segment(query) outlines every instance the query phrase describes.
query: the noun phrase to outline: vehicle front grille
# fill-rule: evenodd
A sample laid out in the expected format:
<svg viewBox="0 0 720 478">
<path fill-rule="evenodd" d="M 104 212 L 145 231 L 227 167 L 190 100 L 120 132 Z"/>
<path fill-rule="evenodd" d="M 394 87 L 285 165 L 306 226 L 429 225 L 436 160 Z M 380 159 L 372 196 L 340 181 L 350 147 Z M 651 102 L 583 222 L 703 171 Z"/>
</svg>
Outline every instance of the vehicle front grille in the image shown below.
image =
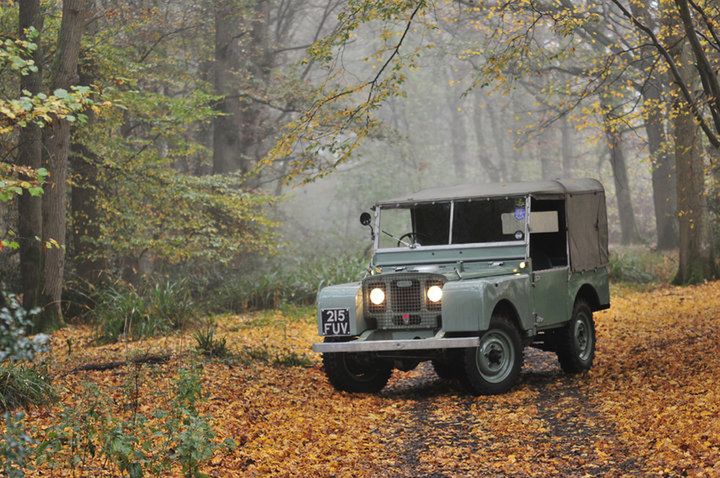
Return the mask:
<svg viewBox="0 0 720 478">
<path fill-rule="evenodd" d="M 396 273 L 368 277 L 363 282 L 363 293 L 366 317 L 377 324 L 377 329 L 437 328 L 440 322 L 440 313 L 443 302 L 433 303 L 427 300 L 426 291 L 430 286 L 435 285 L 442 287 L 446 279 L 443 275 L 422 273 Z M 369 299 L 370 291 L 375 288 L 380 288 L 385 294 L 385 302 L 378 305 L 373 304 Z"/>
</svg>

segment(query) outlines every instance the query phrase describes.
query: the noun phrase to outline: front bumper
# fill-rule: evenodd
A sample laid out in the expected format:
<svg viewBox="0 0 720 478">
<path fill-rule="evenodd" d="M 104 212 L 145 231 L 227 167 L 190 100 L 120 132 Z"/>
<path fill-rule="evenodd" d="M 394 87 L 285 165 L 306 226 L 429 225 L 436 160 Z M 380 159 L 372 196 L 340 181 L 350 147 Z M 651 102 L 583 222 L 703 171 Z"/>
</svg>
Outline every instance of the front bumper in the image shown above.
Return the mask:
<svg viewBox="0 0 720 478">
<path fill-rule="evenodd" d="M 479 337 L 471 337 L 445 338 L 441 332 L 433 337 L 420 339 L 392 340 L 367 340 L 362 337 L 356 340 L 345 342 L 313 343 L 312 348 L 313 352 L 325 353 L 348 352 L 380 352 L 391 351 L 424 350 L 459 348 L 470 348 L 479 346 Z"/>
</svg>

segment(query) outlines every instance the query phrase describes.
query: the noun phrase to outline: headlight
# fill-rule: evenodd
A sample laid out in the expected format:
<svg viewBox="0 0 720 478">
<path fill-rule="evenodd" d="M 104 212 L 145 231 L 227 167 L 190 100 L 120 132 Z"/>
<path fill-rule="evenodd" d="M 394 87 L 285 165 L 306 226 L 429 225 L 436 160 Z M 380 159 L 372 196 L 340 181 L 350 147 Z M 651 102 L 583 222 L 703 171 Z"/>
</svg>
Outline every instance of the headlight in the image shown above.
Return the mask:
<svg viewBox="0 0 720 478">
<path fill-rule="evenodd" d="M 383 290 L 379 288 L 375 288 L 371 290 L 370 295 L 370 300 L 374 305 L 378 305 L 382 304 L 385 300 L 385 294 Z"/>
<path fill-rule="evenodd" d="M 442 298 L 443 293 L 442 292 L 442 288 L 436 285 L 433 285 L 427 289 L 427 296 L 428 300 L 434 303 L 435 303 L 439 302 Z"/>
</svg>

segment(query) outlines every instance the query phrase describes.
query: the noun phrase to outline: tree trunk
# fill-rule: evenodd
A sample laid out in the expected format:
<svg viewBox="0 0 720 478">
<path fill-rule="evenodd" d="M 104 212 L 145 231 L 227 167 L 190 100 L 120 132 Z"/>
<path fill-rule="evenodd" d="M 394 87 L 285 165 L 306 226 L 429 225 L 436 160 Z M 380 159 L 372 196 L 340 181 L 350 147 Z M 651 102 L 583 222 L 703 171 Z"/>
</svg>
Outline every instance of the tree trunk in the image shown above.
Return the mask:
<svg viewBox="0 0 720 478">
<path fill-rule="evenodd" d="M 475 88 L 474 93 L 474 97 L 473 124 L 475 133 L 478 152 L 478 158 L 479 162 L 487 174 L 490 182 L 501 182 L 501 175 L 499 169 L 492 161 L 488 150 L 483 127 L 484 125 L 484 116 L 482 104 L 483 102 L 482 92 L 479 88 Z"/>
<path fill-rule="evenodd" d="M 242 23 L 242 17 L 239 13 L 239 9 L 229 0 L 215 0 L 214 4 L 215 22 L 215 42 L 214 87 L 216 94 L 222 96 L 216 107 L 219 113 L 213 120 L 213 172 L 219 174 L 231 172 L 240 169 L 240 156 L 241 152 L 240 137 L 241 124 L 240 119 L 240 99 L 237 93 L 238 87 L 236 77 L 242 66 L 239 39 L 246 33 L 241 29 Z"/>
<path fill-rule="evenodd" d="M 643 68 L 651 73 L 638 92 L 642 95 L 647 115 L 645 125 L 652 168 L 651 171 L 652 177 L 653 199 L 656 223 L 657 249 L 664 250 L 677 247 L 677 221 L 676 217 L 677 201 L 674 159 L 669 149 L 670 145 L 667 136 L 665 124 L 665 114 L 660 106 L 666 100 L 665 96 L 668 90 L 668 84 L 666 79 L 652 64 L 652 59 L 648 57 L 647 63 Z M 638 2 L 630 2 L 630 7 L 633 14 L 642 20 L 644 24 L 654 31 L 658 32 L 658 23 L 646 3 Z"/>
<path fill-rule="evenodd" d="M 561 119 L 561 144 L 562 166 L 562 172 L 564 177 L 569 178 L 573 177 L 574 150 L 573 137 L 573 127 L 567 117 L 567 115 L 563 115 Z"/>
<path fill-rule="evenodd" d="M 657 240 L 657 248 L 661 250 L 671 249 L 677 246 L 677 221 L 676 216 L 677 202 L 675 169 L 673 158 L 668 149 L 669 143 L 665 132 L 664 119 L 660 111 L 656 108 L 651 106 L 645 122 L 645 127 L 648 139 L 648 145 L 652 163 L 652 178 L 653 200 L 655 212 Z M 658 104 L 652 101 L 656 93 L 651 93 L 644 97 L 651 105 Z M 661 99 L 658 94 L 656 100 Z"/>
<path fill-rule="evenodd" d="M 555 179 L 559 177 L 558 170 L 557 157 L 556 148 L 549 146 L 555 143 L 553 138 L 549 136 L 554 133 L 554 130 L 546 128 L 538 134 L 535 142 L 536 146 L 534 150 L 535 160 L 540 163 L 541 171 L 541 179 Z"/>
<path fill-rule="evenodd" d="M 23 307 L 29 310 L 39 306 L 39 299 L 42 263 L 42 244 L 40 240 L 42 236 L 42 197 L 33 197 L 26 191 L 18 198 L 18 226 L 20 250 L 20 260 L 21 288 L 23 296 Z M 35 169 L 42 167 L 42 132 L 39 127 L 31 123 L 19 131 L 18 157 L 18 164 Z M 33 27 L 40 33 L 43 28 L 43 19 L 39 0 L 25 0 L 19 3 L 19 32 L 22 37 L 27 28 Z M 33 60 L 38 68 L 38 72 L 31 72 L 21 78 L 20 89 L 35 94 L 41 92 L 42 82 L 42 51 L 40 45 L 40 38 L 36 38 L 37 49 L 33 52 Z"/>
<path fill-rule="evenodd" d="M 452 157 L 452 161 L 454 168 L 455 177 L 459 180 L 464 180 L 466 176 L 467 136 L 467 134 L 461 110 L 461 103 L 460 98 L 456 97 L 455 92 L 449 87 L 447 87 L 446 102 L 448 107 L 450 134 Z M 448 74 L 448 83 L 451 77 Z"/>
<path fill-rule="evenodd" d="M 696 283 L 716 277 L 709 214 L 704 182 L 705 178 L 701 132 L 686 104 L 678 102 L 674 119 L 675 151 L 679 232 L 679 268 L 674 280 L 676 284 Z M 682 74 L 689 84 L 693 83 L 692 79 L 692 68 L 686 44 L 675 49 L 674 53 Z"/>
<path fill-rule="evenodd" d="M 622 141 L 622 134 L 612 123 L 612 119 L 608 114 L 603 115 L 604 126 L 606 141 L 610 156 L 610 161 L 612 169 L 614 182 L 617 205 L 621 229 L 621 243 L 625 245 L 642 242 L 640 236 L 637 226 L 633 208 L 625 155 L 623 150 Z M 604 111 L 609 111 L 608 105 L 602 100 Z"/>
<path fill-rule="evenodd" d="M 512 180 L 516 181 L 520 179 L 517 173 L 517 169 L 511 166 L 512 173 L 507 174 L 507 167 L 511 160 L 507 153 L 506 139 L 507 139 L 504 121 L 496 115 L 495 107 L 489 100 L 486 104 L 490 120 L 491 129 L 495 146 L 499 159 L 499 163 L 501 170 L 503 173 L 502 181 Z"/>
<path fill-rule="evenodd" d="M 239 6 L 232 0 L 215 0 L 215 61 L 214 82 L 215 92 L 223 97 L 216 106 L 221 115 L 213 119 L 213 169 L 215 173 L 239 172 L 248 173 L 263 154 L 263 125 L 265 117 L 255 95 L 262 97 L 264 93 L 256 93 L 255 89 L 260 89 L 267 84 L 273 64 L 273 53 L 269 44 L 268 29 L 271 2 L 256 0 L 249 6 Z"/>
<path fill-rule="evenodd" d="M 70 124 L 67 120 L 55 118 L 44 130 L 44 162 L 50 174 L 49 184 L 43 197 L 43 245 L 45 243 L 43 263 L 42 300 L 44 311 L 37 326 L 38 330 L 47 330 L 62 325 L 61 298 L 63 283 L 65 256 L 67 171 L 67 162 L 70 140 Z M 85 24 L 85 16 L 88 6 L 86 0 L 64 0 L 62 17 L 58 41 L 58 48 L 53 71 L 52 90 L 60 88 L 67 89 L 77 80 L 77 69 L 81 39 Z"/>
<path fill-rule="evenodd" d="M 72 259 L 75 275 L 81 282 L 80 289 L 89 289 L 100 285 L 103 273 L 108 268 L 104 255 L 95 242 L 100 236 L 100 213 L 97 202 L 98 192 L 102 187 L 100 179 L 98 165 L 101 159 L 80 140 L 74 140 L 70 147 L 69 162 L 73 177 L 73 185 L 71 193 L 72 243 Z M 84 54 L 78 70 L 79 84 L 89 86 L 98 78 L 97 67 L 92 58 Z M 87 117 L 87 123 L 84 127 L 91 128 L 95 121 L 95 112 L 89 108 L 85 113 Z M 91 30 L 85 33 L 94 36 L 97 31 Z"/>
<path fill-rule="evenodd" d="M 99 285 L 107 266 L 99 249 L 94 241 L 100 237 L 100 214 L 97 203 L 97 196 L 98 190 L 102 185 L 97 182 L 99 171 L 97 165 L 100 160 L 95 153 L 80 142 L 72 142 L 70 152 L 69 161 L 74 177 L 74 183 L 71 193 L 71 210 L 73 230 L 72 239 L 73 263 L 76 277 L 82 282 L 81 287 Z M 94 122 L 94 113 L 88 110 L 88 127 Z"/>
</svg>

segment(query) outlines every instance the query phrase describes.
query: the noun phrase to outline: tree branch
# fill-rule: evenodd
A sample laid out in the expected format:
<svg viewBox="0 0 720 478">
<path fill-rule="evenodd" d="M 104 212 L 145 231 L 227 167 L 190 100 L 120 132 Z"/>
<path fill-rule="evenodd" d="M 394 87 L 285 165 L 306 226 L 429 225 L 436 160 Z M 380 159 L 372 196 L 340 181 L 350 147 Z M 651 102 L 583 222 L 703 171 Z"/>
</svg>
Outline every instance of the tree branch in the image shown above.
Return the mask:
<svg viewBox="0 0 720 478">
<path fill-rule="evenodd" d="M 631 14 L 619 0 L 611 0 L 633 24 L 650 38 L 653 44 L 658 50 L 665 60 L 669 67 L 672 74 L 673 78 L 680 89 L 694 116 L 700 124 L 700 126 L 710 142 L 716 148 L 720 148 L 720 140 L 707 124 L 691 94 L 687 85 L 686 85 L 677 65 L 668 51 L 660 42 L 653 31 L 638 20 L 635 16 Z"/>
</svg>

